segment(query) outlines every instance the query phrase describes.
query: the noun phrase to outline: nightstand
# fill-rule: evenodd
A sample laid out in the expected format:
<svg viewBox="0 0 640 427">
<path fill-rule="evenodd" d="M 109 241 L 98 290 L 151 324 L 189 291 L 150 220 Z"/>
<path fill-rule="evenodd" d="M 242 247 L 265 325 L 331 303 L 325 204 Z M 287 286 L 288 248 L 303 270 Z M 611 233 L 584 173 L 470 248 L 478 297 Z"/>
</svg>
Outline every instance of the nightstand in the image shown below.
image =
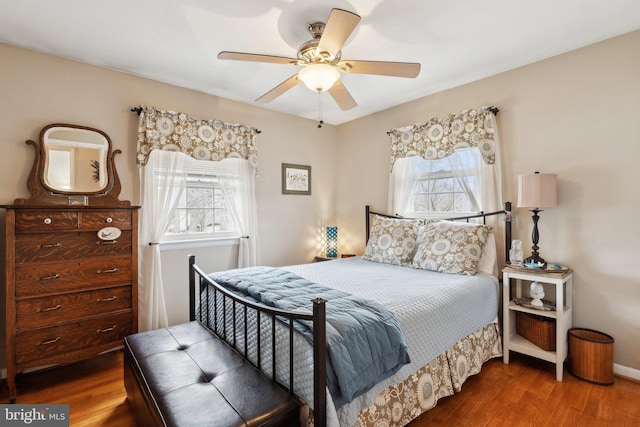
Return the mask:
<svg viewBox="0 0 640 427">
<path fill-rule="evenodd" d="M 558 381 L 562 381 L 563 373 L 563 363 L 567 355 L 567 334 L 572 325 L 572 270 L 560 272 L 550 272 L 531 270 L 525 270 L 509 267 L 505 267 L 503 271 L 503 362 L 509 364 L 509 352 L 513 351 L 535 357 L 556 364 L 556 377 Z M 521 312 L 554 319 L 555 323 L 555 331 L 556 347 L 555 351 L 546 351 L 516 333 L 516 312 Z M 555 286 L 556 311 L 544 311 L 518 305 L 511 299 L 529 296 L 529 284 L 534 281 Z"/>
<path fill-rule="evenodd" d="M 336 257 L 329 257 L 319 256 L 315 256 L 314 261 L 314 262 L 318 262 L 334 260 L 338 258 Z"/>
</svg>

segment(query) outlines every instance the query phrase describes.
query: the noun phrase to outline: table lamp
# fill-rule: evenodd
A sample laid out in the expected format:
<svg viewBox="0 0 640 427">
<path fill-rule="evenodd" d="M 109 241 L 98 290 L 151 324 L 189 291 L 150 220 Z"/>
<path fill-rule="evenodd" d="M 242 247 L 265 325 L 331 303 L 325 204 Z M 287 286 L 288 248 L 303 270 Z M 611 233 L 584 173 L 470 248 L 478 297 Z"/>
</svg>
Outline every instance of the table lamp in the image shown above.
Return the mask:
<svg viewBox="0 0 640 427">
<path fill-rule="evenodd" d="M 536 171 L 533 175 L 518 175 L 518 194 L 517 207 L 531 208 L 533 222 L 532 241 L 533 243 L 531 256 L 525 259 L 525 264 L 534 264 L 538 266 L 546 266 L 546 261 L 539 255 L 538 248 L 539 237 L 538 226 L 539 217 L 538 213 L 542 211 L 540 208 L 555 207 L 557 204 L 557 175 L 553 174 L 541 174 Z"/>
<path fill-rule="evenodd" d="M 337 257 L 338 251 L 337 239 L 338 237 L 338 227 L 334 226 L 326 226 L 326 257 L 332 258 Z"/>
</svg>

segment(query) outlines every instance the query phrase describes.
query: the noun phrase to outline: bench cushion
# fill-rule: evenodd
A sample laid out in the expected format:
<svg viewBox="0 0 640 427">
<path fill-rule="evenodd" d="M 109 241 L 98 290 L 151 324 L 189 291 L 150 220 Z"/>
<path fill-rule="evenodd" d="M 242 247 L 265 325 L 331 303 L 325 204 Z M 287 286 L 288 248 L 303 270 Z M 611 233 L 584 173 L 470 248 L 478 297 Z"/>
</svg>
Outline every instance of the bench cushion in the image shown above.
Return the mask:
<svg viewBox="0 0 640 427">
<path fill-rule="evenodd" d="M 133 406 L 140 425 L 177 426 L 181 427 L 214 425 L 219 426 L 299 426 L 299 402 L 282 388 L 248 362 L 225 342 L 216 336 L 198 322 L 194 321 L 162 329 L 130 335 L 124 339 L 125 381 L 128 399 Z"/>
</svg>

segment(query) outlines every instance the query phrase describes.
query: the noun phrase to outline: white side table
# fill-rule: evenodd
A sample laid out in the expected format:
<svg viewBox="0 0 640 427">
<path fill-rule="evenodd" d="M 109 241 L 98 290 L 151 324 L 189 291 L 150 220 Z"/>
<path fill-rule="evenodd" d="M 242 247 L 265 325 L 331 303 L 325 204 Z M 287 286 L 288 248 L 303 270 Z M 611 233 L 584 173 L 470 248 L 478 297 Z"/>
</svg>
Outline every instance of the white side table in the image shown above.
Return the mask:
<svg viewBox="0 0 640 427">
<path fill-rule="evenodd" d="M 505 364 L 509 364 L 509 352 L 513 351 L 532 356 L 556 364 L 556 377 L 558 381 L 562 381 L 563 373 L 563 363 L 568 353 L 567 334 L 572 325 L 572 269 L 563 272 L 527 271 L 506 266 L 503 270 L 503 360 Z M 555 319 L 556 345 L 556 351 L 546 351 L 516 333 L 516 315 L 517 311 Z M 512 300 L 514 296 L 518 298 L 523 296 L 523 288 L 526 289 L 524 296 L 529 297 L 529 284 L 534 281 L 555 285 L 555 295 L 556 311 L 545 311 L 528 308 L 518 305 Z M 515 295 L 512 290 L 512 284 L 514 285 Z"/>
</svg>

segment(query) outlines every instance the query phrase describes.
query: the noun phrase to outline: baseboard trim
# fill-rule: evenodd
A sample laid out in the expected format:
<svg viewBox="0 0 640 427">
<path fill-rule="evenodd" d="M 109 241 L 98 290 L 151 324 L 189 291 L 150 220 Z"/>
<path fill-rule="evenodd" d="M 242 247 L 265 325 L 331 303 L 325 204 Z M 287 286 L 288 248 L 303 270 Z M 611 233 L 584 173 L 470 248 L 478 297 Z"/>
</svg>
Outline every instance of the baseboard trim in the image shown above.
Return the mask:
<svg viewBox="0 0 640 427">
<path fill-rule="evenodd" d="M 640 382 L 640 370 L 621 365 L 617 364 L 614 364 L 614 374 L 620 377 L 628 379 L 633 381 Z"/>
</svg>

